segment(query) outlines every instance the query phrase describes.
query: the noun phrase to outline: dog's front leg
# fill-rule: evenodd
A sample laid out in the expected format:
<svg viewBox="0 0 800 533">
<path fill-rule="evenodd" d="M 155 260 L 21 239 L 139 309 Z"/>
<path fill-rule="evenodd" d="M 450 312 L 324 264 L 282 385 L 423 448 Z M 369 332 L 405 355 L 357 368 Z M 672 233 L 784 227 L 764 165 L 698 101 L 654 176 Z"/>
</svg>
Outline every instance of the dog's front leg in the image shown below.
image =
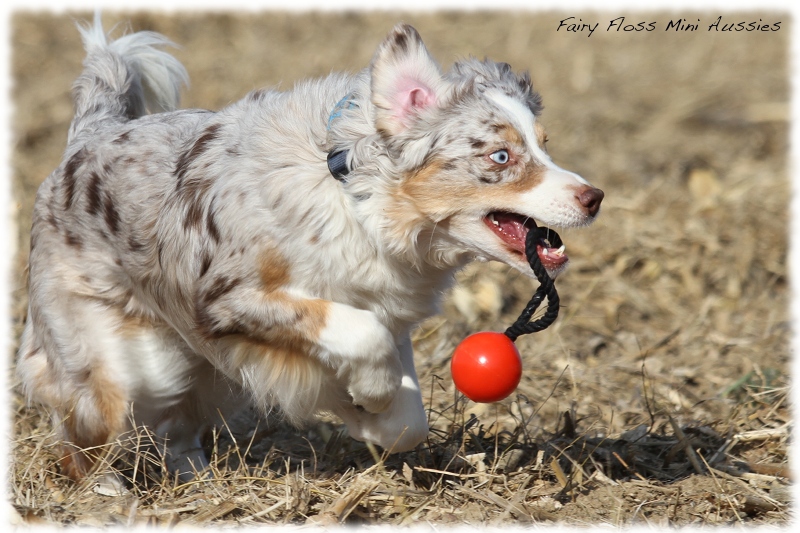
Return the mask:
<svg viewBox="0 0 800 533">
<path fill-rule="evenodd" d="M 405 335 L 398 344 L 403 370 L 402 384 L 390 406 L 385 412 L 377 414 L 360 412 L 351 406 L 345 406 L 335 411 L 345 423 L 351 436 L 358 440 L 376 443 L 388 450 L 399 452 L 411 450 L 426 438 L 428 433 L 428 423 L 414 364 L 412 344 L 409 336 Z"/>
<path fill-rule="evenodd" d="M 338 376 L 348 376 L 348 391 L 353 398 L 354 404 L 362 407 L 370 413 L 380 413 L 388 408 L 401 384 L 403 371 L 397 346 L 393 335 L 378 319 L 374 313 L 333 302 L 325 302 L 327 310 L 324 328 L 318 333 L 317 342 L 322 349 L 321 353 L 324 361 L 336 369 Z"/>
<path fill-rule="evenodd" d="M 233 335 L 243 335 L 257 342 L 290 349 L 319 359 L 322 363 L 335 370 L 338 377 L 346 382 L 354 403 L 372 413 L 380 413 L 388 408 L 400 386 L 403 372 L 395 340 L 391 332 L 382 324 L 374 313 L 336 302 L 302 296 L 296 291 L 278 289 L 269 291 L 227 278 L 222 281 L 212 282 L 198 292 L 196 299 L 195 313 L 198 332 L 208 340 L 218 339 Z M 218 365 L 226 365 L 226 361 L 217 361 Z"/>
</svg>

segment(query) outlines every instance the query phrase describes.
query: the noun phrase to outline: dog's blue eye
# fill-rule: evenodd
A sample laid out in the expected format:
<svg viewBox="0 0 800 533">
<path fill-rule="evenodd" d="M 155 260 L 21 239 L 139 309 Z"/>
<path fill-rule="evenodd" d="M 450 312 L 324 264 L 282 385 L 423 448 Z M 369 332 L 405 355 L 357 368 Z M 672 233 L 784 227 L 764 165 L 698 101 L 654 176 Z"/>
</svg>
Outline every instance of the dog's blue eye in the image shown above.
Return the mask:
<svg viewBox="0 0 800 533">
<path fill-rule="evenodd" d="M 509 154 L 507 150 L 501 149 L 489 155 L 489 158 L 496 163 L 502 165 L 506 164 L 509 160 Z"/>
</svg>

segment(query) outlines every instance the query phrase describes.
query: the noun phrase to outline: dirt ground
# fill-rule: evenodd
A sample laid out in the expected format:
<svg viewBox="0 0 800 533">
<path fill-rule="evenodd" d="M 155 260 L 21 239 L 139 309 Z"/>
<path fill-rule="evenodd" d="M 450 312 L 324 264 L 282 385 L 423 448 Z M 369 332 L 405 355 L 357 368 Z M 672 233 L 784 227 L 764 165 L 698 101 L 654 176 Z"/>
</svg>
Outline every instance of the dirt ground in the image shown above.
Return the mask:
<svg viewBox="0 0 800 533">
<path fill-rule="evenodd" d="M 525 372 L 517 393 L 499 404 L 474 404 L 455 393 L 448 367 L 453 347 L 471 331 L 504 329 L 515 318 L 537 285 L 498 264 L 472 265 L 463 272 L 442 313 L 415 331 L 416 362 L 433 428 L 429 442 L 413 452 L 383 458 L 339 435 L 335 420 L 297 430 L 243 416 L 230 436 L 223 427 L 208 439 L 216 477 L 182 486 L 161 472 L 158 459 L 141 452 L 142 432 L 131 437 L 133 453 L 115 464 L 134 481 L 125 495 L 107 495 L 94 477 L 77 486 L 62 477 L 56 464 L 54 431 L 46 415 L 13 392 L 15 423 L 9 493 L 13 521 L 85 525 L 317 523 L 381 524 L 550 523 L 577 525 L 681 525 L 786 524 L 790 517 L 789 430 L 789 281 L 787 275 L 789 76 L 789 16 L 784 13 L 723 13 L 723 22 L 782 22 L 778 32 L 708 32 L 719 13 L 687 13 L 703 22 L 697 32 L 663 31 L 675 13 L 533 13 L 505 12 L 292 14 L 260 13 L 105 14 L 106 28 L 126 20 L 134 30 L 158 30 L 182 46 L 174 52 L 192 76 L 183 106 L 218 109 L 260 86 L 289 87 L 300 78 L 366 67 L 376 46 L 398 20 L 413 23 L 443 67 L 464 55 L 487 56 L 529 71 L 544 101 L 550 153 L 558 164 L 586 177 L 607 193 L 601 216 L 593 227 L 562 232 L 572 266 L 558 281 L 562 315 L 549 330 L 519 339 Z M 84 55 L 72 19 L 87 19 L 90 14 L 15 13 L 12 19 L 13 117 L 13 183 L 20 234 L 13 290 L 14 333 L 21 333 L 27 303 L 24 278 L 32 204 L 38 184 L 59 164 L 72 111 L 70 89 Z M 609 20 L 624 14 L 628 23 L 656 21 L 658 32 L 604 32 Z M 568 15 L 600 26 L 592 36 L 555 30 Z"/>
</svg>

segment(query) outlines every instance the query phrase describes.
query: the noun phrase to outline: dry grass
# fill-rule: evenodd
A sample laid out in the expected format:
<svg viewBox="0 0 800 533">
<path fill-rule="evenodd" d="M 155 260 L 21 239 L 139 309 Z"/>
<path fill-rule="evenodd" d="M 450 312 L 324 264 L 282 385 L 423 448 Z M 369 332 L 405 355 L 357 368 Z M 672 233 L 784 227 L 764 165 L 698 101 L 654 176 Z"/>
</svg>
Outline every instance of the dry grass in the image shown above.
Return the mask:
<svg viewBox="0 0 800 533">
<path fill-rule="evenodd" d="M 269 432 L 253 430 L 237 436 L 212 434 L 207 445 L 212 460 L 211 471 L 197 480 L 182 484 L 167 474 L 151 435 L 142 429 L 121 439 L 120 448 L 108 449 L 97 473 L 78 485 L 62 480 L 53 464 L 51 427 L 35 414 L 19 415 L 21 439 L 15 443 L 16 457 L 26 459 L 15 464 L 13 501 L 21 519 L 33 523 L 54 523 L 99 526 L 103 525 L 252 524 L 370 524 L 409 525 L 419 523 L 540 523 L 545 522 L 673 525 L 785 521 L 789 502 L 788 471 L 783 455 L 789 432 L 786 424 L 761 430 L 739 431 L 733 426 L 696 424 L 680 426 L 667 414 L 653 414 L 652 425 L 642 424 L 620 435 L 608 436 L 586 431 L 574 422 L 574 414 L 566 411 L 554 431 L 529 434 L 530 424 L 512 414 L 514 430 L 499 430 L 501 416 L 480 418 L 465 415 L 465 400 L 459 398 L 440 419 L 427 444 L 413 452 L 388 456 L 345 438 L 329 424 L 320 424 L 301 437 L 274 421 Z M 113 464 L 131 489 L 120 495 L 103 480 L 102 473 L 112 470 Z M 771 419 L 775 404 L 752 399 L 751 418 Z M 765 446 L 778 455 L 769 463 L 748 461 L 747 455 Z M 773 400 L 782 401 L 785 391 L 773 391 Z"/>
<path fill-rule="evenodd" d="M 447 369 L 453 347 L 469 332 L 507 327 L 536 287 L 500 265 L 473 265 L 463 272 L 441 315 L 425 322 L 414 335 L 417 363 L 432 426 L 429 442 L 414 452 L 385 456 L 341 435 L 335 421 L 324 421 L 299 431 L 246 415 L 207 437 L 214 477 L 180 485 L 165 472 L 150 436 L 142 430 L 124 438 L 122 449 L 109 449 L 105 460 L 130 481 L 125 495 L 106 495 L 99 476 L 75 485 L 62 478 L 55 463 L 53 428 L 37 407 L 26 407 L 15 393 L 10 496 L 16 522 L 70 524 L 360 524 L 555 523 L 629 525 L 786 524 L 790 516 L 788 445 L 792 421 L 787 403 L 790 323 L 786 256 L 789 188 L 787 179 L 788 31 L 767 35 L 594 35 L 591 41 L 555 33 L 560 14 L 451 14 L 399 16 L 371 13 L 333 15 L 193 15 L 176 18 L 139 14 L 131 16 L 134 28 L 160 30 L 185 47 L 177 53 L 194 79 L 186 104 L 216 109 L 256 86 L 365 65 L 381 36 L 400 18 L 415 24 L 436 56 L 446 63 L 461 54 L 487 55 L 530 70 L 547 106 L 544 117 L 555 161 L 588 177 L 607 192 L 602 217 L 592 228 L 562 232 L 573 266 L 557 283 L 563 306 L 559 320 L 547 331 L 518 340 L 526 373 L 515 397 L 496 405 L 472 404 L 455 392 Z M 14 100 L 16 105 L 14 168 L 20 230 L 17 288 L 14 293 L 15 332 L 21 331 L 26 303 L 23 273 L 33 195 L 40 181 L 58 164 L 70 115 L 69 87 L 79 68 L 81 53 L 77 35 L 65 17 L 26 14 L 13 17 Z M 734 14 L 737 20 L 788 20 L 778 14 Z M 668 21 L 671 15 L 649 13 L 646 20 Z M 603 15 L 569 13 L 587 20 L 604 20 Z"/>
</svg>

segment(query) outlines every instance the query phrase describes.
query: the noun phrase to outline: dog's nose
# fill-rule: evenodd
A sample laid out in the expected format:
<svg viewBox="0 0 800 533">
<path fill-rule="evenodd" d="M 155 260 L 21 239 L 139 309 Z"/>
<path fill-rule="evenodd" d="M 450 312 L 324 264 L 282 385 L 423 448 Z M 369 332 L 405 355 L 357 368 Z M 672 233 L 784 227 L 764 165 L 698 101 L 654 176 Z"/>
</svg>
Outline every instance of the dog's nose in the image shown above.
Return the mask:
<svg viewBox="0 0 800 533">
<path fill-rule="evenodd" d="M 599 210 L 602 201 L 604 197 L 603 191 L 597 188 L 589 187 L 583 191 L 577 196 L 580 203 L 586 210 L 589 215 L 590 216 L 594 217 Z"/>
</svg>

